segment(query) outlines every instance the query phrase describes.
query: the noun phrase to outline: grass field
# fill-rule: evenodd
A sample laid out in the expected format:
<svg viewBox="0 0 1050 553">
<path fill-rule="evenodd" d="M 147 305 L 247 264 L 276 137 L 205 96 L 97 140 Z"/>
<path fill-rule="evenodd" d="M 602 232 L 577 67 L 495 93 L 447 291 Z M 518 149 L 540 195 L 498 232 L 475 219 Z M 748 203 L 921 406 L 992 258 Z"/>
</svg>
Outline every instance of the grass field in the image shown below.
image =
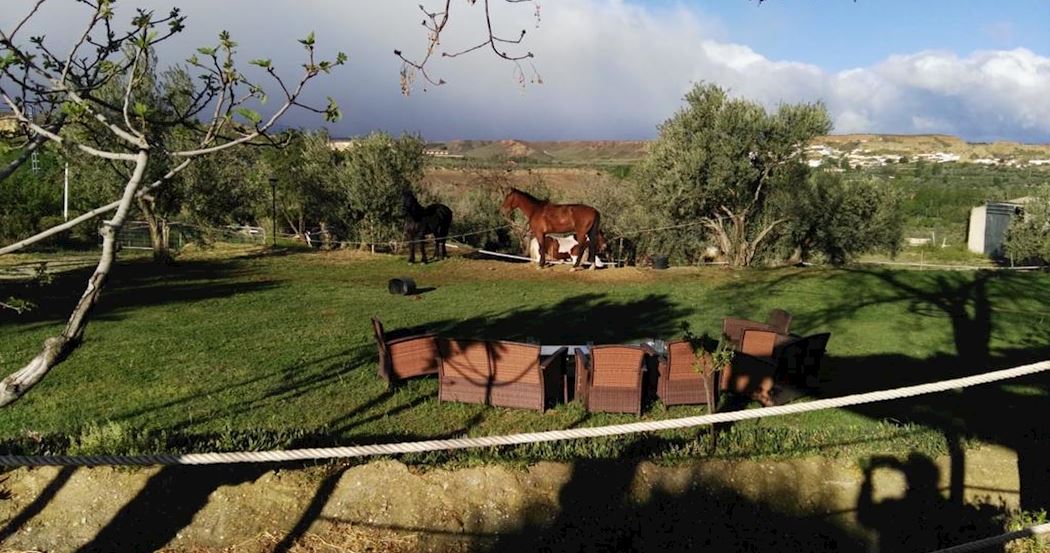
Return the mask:
<svg viewBox="0 0 1050 553">
<path fill-rule="evenodd" d="M 0 415 L 0 452 L 100 452 L 189 451 L 368 443 L 464 435 L 482 435 L 632 421 L 633 415 L 589 415 L 578 404 L 561 405 L 545 413 L 438 402 L 434 379 L 416 380 L 389 392 L 375 375 L 376 352 L 368 317 L 379 314 L 389 329 L 423 324 L 452 336 L 539 340 L 544 343 L 608 343 L 678 335 L 684 322 L 696 332 L 718 333 L 724 315 L 763 319 L 770 308 L 781 307 L 795 313 L 794 332 L 832 331 L 821 394 L 830 396 L 936 380 L 1050 357 L 1050 274 L 1018 273 L 803 269 L 737 271 L 689 268 L 654 271 L 634 268 L 572 273 L 564 267 L 539 272 L 530 266 L 462 258 L 410 267 L 401 258 L 348 252 L 327 253 L 238 249 L 186 254 L 175 267 L 162 267 L 140 260 L 126 261 L 116 269 L 80 348 L 30 393 Z M 716 455 L 733 456 L 940 452 L 953 440 L 977 439 L 1025 449 L 1033 431 L 1044 432 L 1036 414 L 1047 402 L 1047 378 L 888 404 L 742 423 L 722 433 Z M 0 297 L 26 297 L 40 306 L 22 315 L 0 311 L 0 370 L 6 375 L 26 362 L 61 324 L 82 289 L 86 268 L 58 274 L 50 285 L 0 280 Z M 455 454 L 451 460 L 568 458 L 634 455 L 667 459 L 707 452 L 708 433 L 693 431 Z M 400 275 L 409 275 L 426 291 L 417 297 L 390 296 L 385 281 Z M 648 406 L 642 418 L 669 418 L 702 412 L 702 408 L 666 408 L 657 403 Z M 417 457 L 418 462 L 437 462 L 448 458 Z"/>
</svg>

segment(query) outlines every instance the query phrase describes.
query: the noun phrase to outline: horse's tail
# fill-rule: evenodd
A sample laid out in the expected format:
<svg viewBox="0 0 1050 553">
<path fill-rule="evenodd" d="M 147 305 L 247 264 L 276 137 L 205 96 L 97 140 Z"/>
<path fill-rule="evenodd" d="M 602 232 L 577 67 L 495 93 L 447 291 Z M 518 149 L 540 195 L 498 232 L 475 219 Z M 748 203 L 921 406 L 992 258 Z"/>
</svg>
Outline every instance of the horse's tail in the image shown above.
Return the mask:
<svg viewBox="0 0 1050 553">
<path fill-rule="evenodd" d="M 595 209 L 595 218 L 588 232 L 588 245 L 587 252 L 589 255 L 591 263 L 597 263 L 597 250 L 600 228 L 600 212 Z"/>
</svg>

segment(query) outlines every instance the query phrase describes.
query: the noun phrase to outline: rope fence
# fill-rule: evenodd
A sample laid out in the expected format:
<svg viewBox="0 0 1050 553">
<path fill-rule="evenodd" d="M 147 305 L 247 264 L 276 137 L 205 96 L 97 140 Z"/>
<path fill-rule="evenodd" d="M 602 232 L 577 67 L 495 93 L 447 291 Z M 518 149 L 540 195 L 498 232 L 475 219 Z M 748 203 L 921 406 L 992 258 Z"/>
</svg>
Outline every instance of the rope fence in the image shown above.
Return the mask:
<svg viewBox="0 0 1050 553">
<path fill-rule="evenodd" d="M 933 553 L 966 553 L 983 550 L 991 547 L 1004 544 L 1008 542 L 1020 539 L 1038 536 L 1046 534 L 1050 534 L 1050 523 L 1044 523 L 1029 527 L 1016 531 L 1006 533 L 996 536 L 965 543 L 932 552 Z"/>
<path fill-rule="evenodd" d="M 1036 374 L 1050 370 L 1050 360 L 1032 364 L 965 377 L 912 386 L 793 404 L 680 418 L 593 427 L 504 435 L 323 448 L 312 448 L 288 450 L 181 454 L 65 456 L 0 456 L 0 466 L 10 467 L 27 466 L 103 466 L 206 465 L 240 463 L 262 463 L 351 458 L 518 445 L 679 429 L 768 417 L 802 413 L 905 398 L 957 389 Z"/>
<path fill-rule="evenodd" d="M 203 465 L 280 462 L 350 458 L 516 445 L 659 431 L 816 411 L 905 398 L 953 390 L 1041 373 L 1050 370 L 1050 360 L 1032 364 L 965 377 L 924 384 L 795 404 L 656 421 L 507 435 L 325 448 L 315 448 L 275 451 L 184 454 L 65 456 L 0 456 L 0 467 L 44 466 L 102 466 Z M 1043 523 L 1019 530 L 938 550 L 932 553 L 967 553 L 981 550 L 1016 540 L 1050 533 L 1050 523 Z"/>
</svg>

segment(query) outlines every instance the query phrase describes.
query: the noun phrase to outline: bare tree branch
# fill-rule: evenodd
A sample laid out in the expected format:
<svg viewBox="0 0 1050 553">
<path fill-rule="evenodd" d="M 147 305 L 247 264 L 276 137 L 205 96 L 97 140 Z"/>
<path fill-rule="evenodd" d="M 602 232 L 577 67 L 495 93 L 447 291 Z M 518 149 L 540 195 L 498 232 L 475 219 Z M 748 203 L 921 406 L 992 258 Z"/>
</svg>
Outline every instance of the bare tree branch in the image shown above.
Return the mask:
<svg viewBox="0 0 1050 553">
<path fill-rule="evenodd" d="M 107 159 L 130 161 L 135 161 L 135 154 L 121 153 L 101 150 L 67 139 L 45 128 L 38 125 L 25 115 L 16 102 L 0 89 L 0 96 L 13 112 L 18 120 L 25 124 L 36 133 L 45 137 L 48 139 L 60 144 L 70 145 L 79 149 L 90 155 Z"/>
<path fill-rule="evenodd" d="M 427 83 L 433 86 L 445 85 L 444 79 L 433 79 L 427 70 L 427 66 L 441 42 L 441 38 L 449 21 L 452 8 L 450 0 L 445 0 L 444 9 L 440 11 L 428 12 L 424 6 L 419 5 L 426 18 L 422 23 L 428 34 L 427 45 L 421 60 L 415 61 L 405 56 L 400 49 L 393 52 L 402 62 L 401 83 L 402 93 L 406 95 L 410 93 L 414 74 L 419 73 Z M 509 54 L 506 50 L 499 48 L 497 44 L 521 45 L 527 32 L 523 28 L 515 39 L 497 35 L 492 20 L 490 0 L 483 0 L 482 4 L 485 17 L 487 34 L 484 39 L 472 46 L 453 52 L 441 52 L 442 57 L 455 58 L 488 47 L 498 57 L 515 63 L 519 82 L 524 86 L 525 76 L 519 61 L 533 58 L 534 54 L 530 51 L 520 54 Z M 509 4 L 529 2 L 535 6 L 535 14 L 538 24 L 539 18 L 539 5 L 537 0 L 501 0 Z M 533 82 L 542 82 L 533 66 L 534 77 Z"/>
<path fill-rule="evenodd" d="M 4 180 L 12 174 L 21 166 L 30 159 L 33 153 L 49 140 L 48 136 L 37 134 L 23 147 L 19 155 L 0 170 L 0 181 Z M 56 121 L 47 128 L 50 132 L 58 133 L 64 124 L 67 114 L 61 113 Z"/>
</svg>

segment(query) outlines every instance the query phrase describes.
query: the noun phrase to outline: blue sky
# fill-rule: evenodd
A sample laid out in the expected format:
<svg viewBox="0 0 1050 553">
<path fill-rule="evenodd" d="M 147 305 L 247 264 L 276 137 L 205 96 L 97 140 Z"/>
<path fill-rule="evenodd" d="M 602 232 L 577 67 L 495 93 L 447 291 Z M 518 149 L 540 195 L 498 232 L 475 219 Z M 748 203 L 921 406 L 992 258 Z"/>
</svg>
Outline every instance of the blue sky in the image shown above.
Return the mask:
<svg viewBox="0 0 1050 553">
<path fill-rule="evenodd" d="M 835 71 L 871 65 L 893 54 L 903 54 L 926 50 L 947 50 L 963 56 L 975 50 L 1027 48 L 1045 56 L 1050 55 L 1050 2 L 1043 0 L 1002 0 L 998 1 L 956 0 L 771 0 L 759 4 L 753 1 L 693 1 L 680 2 L 636 2 L 641 5 L 684 5 L 722 21 L 727 39 L 747 45 L 768 57 L 804 61 L 815 64 L 826 70 Z"/>
<path fill-rule="evenodd" d="M 544 84 L 517 84 L 513 66 L 482 50 L 455 60 L 435 58 L 430 70 L 449 84 L 424 92 L 418 78 L 410 96 L 400 95 L 400 62 L 392 55 L 395 48 L 417 58 L 427 45 L 417 3 L 438 10 L 443 0 L 178 0 L 189 20 L 187 30 L 160 50 L 162 62 L 177 63 L 227 28 L 241 45 L 242 61 L 267 56 L 286 77 L 295 76 L 302 61 L 296 39 L 315 30 L 321 53 L 347 52 L 349 65 L 311 86 L 307 96 L 320 104 L 330 95 L 342 105 L 345 119 L 329 128 L 332 135 L 349 136 L 374 130 L 418 132 L 428 139 L 646 139 L 656 137 L 658 125 L 681 107 L 683 95 L 698 81 L 713 82 L 773 109 L 782 102 L 823 101 L 832 115 L 836 133 L 945 133 L 976 141 L 1009 140 L 1050 144 L 1050 0 L 1001 0 L 997 2 L 962 0 L 767 0 L 670 1 L 606 0 L 538 0 L 541 16 L 537 26 L 534 4 L 493 1 L 495 26 L 509 36 L 528 29 L 523 49 L 535 52 L 534 65 L 523 66 L 529 78 L 537 71 Z M 455 0 L 453 17 L 439 51 L 452 51 L 478 43 L 485 35 L 482 5 Z M 49 0 L 30 30 L 58 40 L 76 34 L 85 12 L 71 0 Z M 174 0 L 120 0 L 118 18 L 129 19 L 135 6 L 166 10 Z M 299 110 L 285 120 L 291 126 L 315 127 L 323 124 L 313 115 Z M 2 0 L 6 11 L 23 12 L 32 0 Z"/>
</svg>

